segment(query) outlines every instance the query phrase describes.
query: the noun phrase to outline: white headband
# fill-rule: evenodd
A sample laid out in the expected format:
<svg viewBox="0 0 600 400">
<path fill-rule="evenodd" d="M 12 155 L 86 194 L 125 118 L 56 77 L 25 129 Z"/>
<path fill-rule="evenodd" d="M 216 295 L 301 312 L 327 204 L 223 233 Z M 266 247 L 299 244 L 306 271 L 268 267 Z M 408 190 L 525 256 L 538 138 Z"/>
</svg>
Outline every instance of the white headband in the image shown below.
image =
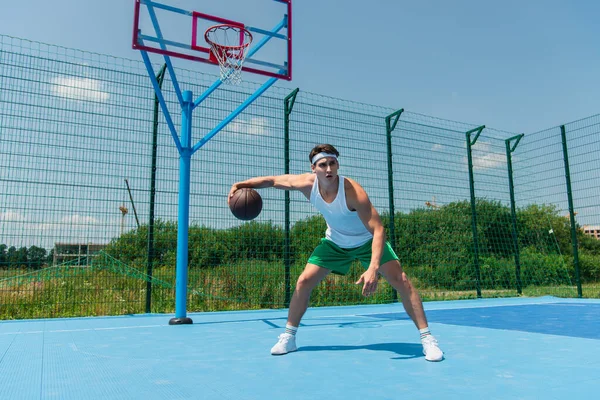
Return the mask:
<svg viewBox="0 0 600 400">
<path fill-rule="evenodd" d="M 312 163 L 313 165 L 319 160 L 323 158 L 330 157 L 332 157 L 336 159 L 337 161 L 337 156 L 334 154 L 322 152 L 320 153 L 319 153 L 312 158 Z"/>
</svg>

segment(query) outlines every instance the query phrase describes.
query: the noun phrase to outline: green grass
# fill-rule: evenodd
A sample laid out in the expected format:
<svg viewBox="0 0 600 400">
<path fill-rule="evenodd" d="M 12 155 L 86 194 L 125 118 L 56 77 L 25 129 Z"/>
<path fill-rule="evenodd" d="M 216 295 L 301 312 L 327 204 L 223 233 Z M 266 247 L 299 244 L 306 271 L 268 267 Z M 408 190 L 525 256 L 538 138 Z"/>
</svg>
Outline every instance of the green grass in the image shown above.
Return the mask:
<svg viewBox="0 0 600 400">
<path fill-rule="evenodd" d="M 0 271 L 0 319 L 9 319 L 136 314 L 145 312 L 147 282 L 149 278 L 145 273 L 110 258 L 92 267 L 57 266 L 27 273 L 23 271 Z M 285 296 L 283 265 L 277 262 L 250 261 L 242 263 L 205 269 L 191 268 L 188 274 L 188 312 L 207 311 L 283 308 Z M 392 301 L 390 286 L 382 278 L 376 295 L 368 298 L 361 297 L 361 286 L 353 284 L 364 270 L 356 264 L 347 276 L 329 275 L 314 291 L 311 300 L 311 306 L 321 306 L 388 303 Z M 153 274 L 152 305 L 151 313 L 173 313 L 175 305 L 175 267 L 162 267 L 156 269 Z M 468 299 L 476 298 L 475 290 L 452 290 L 428 287 L 415 278 L 413 282 L 418 289 L 424 301 Z M 531 285 L 523 288 L 523 296 L 530 297 L 549 295 L 560 297 L 578 297 L 575 286 Z M 482 297 L 517 297 L 516 289 L 486 289 L 482 291 Z M 588 283 L 583 286 L 584 298 L 600 298 L 600 283 Z M 291 268 L 291 285 L 293 290 L 295 281 L 303 269 L 303 265 L 296 265 Z"/>
</svg>

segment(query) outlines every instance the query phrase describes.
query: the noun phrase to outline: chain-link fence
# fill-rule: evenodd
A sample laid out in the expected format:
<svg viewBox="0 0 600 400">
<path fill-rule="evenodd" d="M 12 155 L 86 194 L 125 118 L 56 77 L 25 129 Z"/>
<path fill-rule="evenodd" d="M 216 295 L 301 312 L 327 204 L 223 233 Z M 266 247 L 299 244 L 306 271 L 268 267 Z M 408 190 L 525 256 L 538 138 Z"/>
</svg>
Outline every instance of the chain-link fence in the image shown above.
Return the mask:
<svg viewBox="0 0 600 400">
<path fill-rule="evenodd" d="M 537 133 L 518 134 L 381 107 L 273 86 L 192 157 L 189 243 L 188 311 L 286 307 L 295 282 L 318 240 L 324 235 L 325 222 L 300 193 L 261 189 L 264 207 L 258 219 L 246 223 L 233 218 L 225 199 L 232 183 L 254 176 L 310 172 L 308 154 L 317 143 L 332 143 L 340 152 L 340 172 L 363 185 L 382 218 L 390 241 L 424 300 L 527 295 L 600 297 L 599 176 L 594 160 L 599 144 L 600 117 L 596 116 Z M 0 36 L 0 319 L 174 311 L 179 154 L 158 106 L 143 63 Z M 396 301 L 396 293 L 383 281 L 376 296 L 364 299 L 355 283 L 363 268 L 357 263 L 346 277 L 330 275 L 313 293 L 312 306 Z M 248 82 L 236 87 L 221 87 L 196 110 L 192 125 L 193 143 L 209 132 L 260 85 Z M 181 86 L 199 96 L 216 77 L 185 70 L 176 70 Z M 167 73 L 161 85 L 172 114 L 177 116 L 178 104 Z"/>
</svg>

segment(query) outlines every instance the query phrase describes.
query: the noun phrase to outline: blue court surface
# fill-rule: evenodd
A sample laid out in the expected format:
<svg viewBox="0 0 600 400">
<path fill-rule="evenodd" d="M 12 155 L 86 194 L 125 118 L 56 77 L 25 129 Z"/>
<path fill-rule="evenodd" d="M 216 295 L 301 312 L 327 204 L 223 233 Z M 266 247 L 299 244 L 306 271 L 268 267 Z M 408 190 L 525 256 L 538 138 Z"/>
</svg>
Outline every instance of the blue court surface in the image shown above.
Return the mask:
<svg viewBox="0 0 600 400">
<path fill-rule="evenodd" d="M 431 329 L 447 356 L 441 363 L 431 363 L 424 359 L 417 331 L 400 304 L 315 308 L 309 309 L 297 334 L 298 351 L 284 356 L 271 356 L 269 351 L 285 325 L 287 310 L 276 310 L 190 314 L 195 324 L 184 326 L 168 326 L 169 315 L 142 315 L 111 317 L 9 321 L 0 322 L 0 399 L 360 399 L 564 399 L 597 398 L 600 394 L 600 301 L 544 297 L 453 301 L 424 303 Z"/>
</svg>

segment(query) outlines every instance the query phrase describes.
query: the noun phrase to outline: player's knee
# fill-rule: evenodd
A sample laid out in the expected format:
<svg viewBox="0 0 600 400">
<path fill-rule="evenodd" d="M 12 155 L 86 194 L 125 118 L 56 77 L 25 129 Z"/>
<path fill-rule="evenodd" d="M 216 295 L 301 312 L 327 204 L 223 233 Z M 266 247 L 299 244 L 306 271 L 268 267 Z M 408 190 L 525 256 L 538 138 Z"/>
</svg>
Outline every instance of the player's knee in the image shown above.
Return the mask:
<svg viewBox="0 0 600 400">
<path fill-rule="evenodd" d="M 408 277 L 404 271 L 402 271 L 401 274 L 401 280 L 403 283 L 410 284 L 410 279 L 409 281 Z"/>
<path fill-rule="evenodd" d="M 310 288 L 312 284 L 312 280 L 309 276 L 302 274 L 298 278 L 297 282 L 296 287 L 297 290 L 310 289 Z"/>
<path fill-rule="evenodd" d="M 394 271 L 388 279 L 391 281 L 390 283 L 395 286 L 397 285 L 401 285 L 406 287 L 410 287 L 410 281 L 408 277 L 405 272 L 401 270 L 396 270 L 398 271 Z"/>
</svg>

